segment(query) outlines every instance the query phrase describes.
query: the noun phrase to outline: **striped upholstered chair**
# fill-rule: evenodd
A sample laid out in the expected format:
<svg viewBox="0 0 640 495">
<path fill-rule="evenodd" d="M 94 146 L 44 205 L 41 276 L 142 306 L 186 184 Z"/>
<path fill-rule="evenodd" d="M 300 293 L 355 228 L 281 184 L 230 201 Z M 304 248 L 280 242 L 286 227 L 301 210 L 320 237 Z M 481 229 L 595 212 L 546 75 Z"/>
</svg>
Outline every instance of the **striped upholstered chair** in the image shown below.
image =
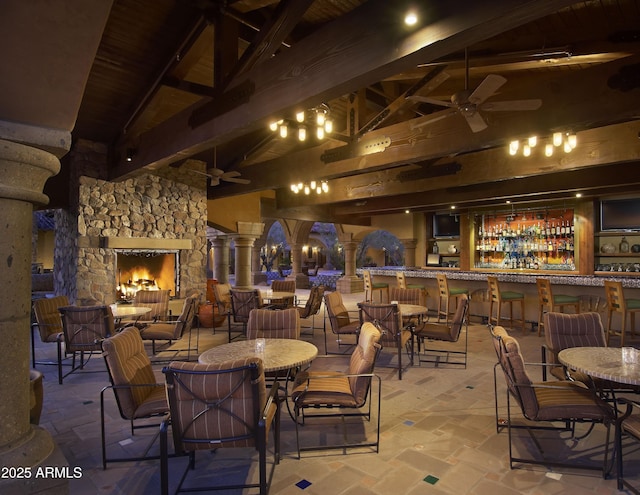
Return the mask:
<svg viewBox="0 0 640 495">
<path fill-rule="evenodd" d="M 32 362 L 32 367 L 35 368 L 37 364 L 52 365 L 61 366 L 62 357 L 63 326 L 59 308 L 64 306 L 68 306 L 69 302 L 67 296 L 57 296 L 50 298 L 43 298 L 35 300 L 33 304 L 34 322 L 32 325 L 31 342 Z M 37 328 L 42 342 L 47 343 L 57 343 L 57 361 L 36 361 L 35 350 L 35 329 Z"/>
<path fill-rule="evenodd" d="M 102 341 L 102 350 L 109 375 L 111 385 L 103 388 L 101 392 L 101 422 L 102 456 L 103 467 L 105 470 L 108 462 L 140 460 L 145 458 L 107 458 L 105 423 L 105 406 L 104 395 L 109 388 L 113 390 L 120 415 L 124 419 L 130 421 L 132 435 L 135 429 L 149 427 L 148 421 L 138 425 L 133 424 L 137 420 L 158 417 L 169 412 L 164 383 L 157 383 L 149 358 L 146 353 L 143 342 L 136 327 L 127 327 L 120 332 L 109 338 Z"/>
<path fill-rule="evenodd" d="M 296 307 L 283 310 L 259 309 L 251 309 L 247 326 L 246 339 L 264 338 L 297 339 L 300 337 L 300 318 Z"/>
<path fill-rule="evenodd" d="M 134 305 L 137 306 L 147 307 L 152 310 L 144 318 L 154 321 L 160 320 L 162 321 L 167 320 L 169 312 L 169 308 L 170 290 L 139 290 L 134 297 Z"/>
<path fill-rule="evenodd" d="M 286 292 L 294 294 L 294 296 L 278 299 L 271 300 L 270 304 L 273 308 L 282 309 L 290 308 L 295 306 L 295 302 L 296 280 L 274 280 L 271 285 L 272 292 Z"/>
<path fill-rule="evenodd" d="M 380 304 L 361 302 L 358 306 L 360 313 L 360 321 L 361 325 L 367 322 L 372 322 L 382 333 L 381 340 L 383 347 L 387 347 L 391 350 L 397 352 L 397 365 L 392 366 L 398 370 L 398 377 L 401 381 L 404 368 L 413 364 L 414 358 L 414 336 L 411 327 L 404 325 L 397 304 Z M 405 348 L 409 356 L 409 363 L 403 367 L 402 354 Z"/>
<path fill-rule="evenodd" d="M 497 326 L 491 329 L 492 338 L 498 359 L 496 366 L 501 368 L 505 377 L 507 389 L 507 415 L 506 424 L 508 428 L 510 467 L 521 463 L 587 469 L 601 470 L 604 478 L 608 470 L 609 434 L 611 425 L 616 420 L 613 408 L 598 396 L 594 390 L 572 381 L 533 382 L 530 377 L 517 340 L 508 334 L 503 327 Z M 582 463 L 569 463 L 565 459 L 572 459 L 570 453 L 564 452 L 561 458 L 554 459 L 546 456 L 555 450 L 550 446 L 545 447 L 543 456 L 517 457 L 518 450 L 513 445 L 515 435 L 511 430 L 518 428 L 526 428 L 533 437 L 535 429 L 551 430 L 574 433 L 576 423 L 603 424 L 606 428 L 605 452 L 603 458 L 602 465 Z M 520 423 L 512 417 L 511 402 L 516 403 L 525 419 L 538 424 Z M 498 422 L 498 399 L 496 394 L 496 427 L 499 432 L 504 422 Z M 558 438 L 564 447 L 565 439 Z M 579 441 L 579 437 L 574 437 L 572 441 Z M 494 368 L 494 379 L 498 377 Z M 498 393 L 496 384 L 494 393 Z"/>
<path fill-rule="evenodd" d="M 63 384 L 63 378 L 80 369 L 84 369 L 85 365 L 92 355 L 101 352 L 101 341 L 114 334 L 114 319 L 110 307 L 102 305 L 94 306 L 69 306 L 58 308 L 62 316 L 64 343 L 64 354 L 72 356 L 71 368 L 66 374 L 62 374 L 62 363 L 59 361 L 59 383 Z M 76 366 L 76 358 L 79 353 L 80 360 Z"/>
<path fill-rule="evenodd" d="M 291 396 L 294 406 L 298 458 L 302 450 L 341 449 L 363 447 L 374 447 L 377 453 L 379 447 L 380 425 L 380 404 L 381 380 L 374 372 L 375 364 L 381 348 L 380 342 L 381 332 L 371 323 L 365 323 L 362 327 L 359 340 L 349 360 L 348 368 L 345 372 L 314 370 L 312 365 L 310 369 L 297 375 Z M 299 425 L 315 416 L 320 418 L 350 416 L 362 416 L 373 423 L 372 413 L 372 382 L 375 378 L 377 386 L 377 412 L 373 413 L 377 418 L 376 439 L 364 438 L 359 442 L 345 440 L 343 444 L 301 447 Z M 316 360 L 334 357 L 320 356 Z M 349 434 L 346 428 L 344 434 Z"/>
<path fill-rule="evenodd" d="M 168 430 L 170 424 L 176 456 L 189 456 L 190 462 L 184 463 L 185 469 L 175 490 L 179 492 L 188 474 L 199 465 L 195 462 L 197 452 L 215 450 L 223 448 L 247 448 L 258 451 L 258 483 L 244 483 L 223 488 L 258 488 L 261 495 L 267 495 L 275 466 L 279 462 L 280 408 L 276 385 L 267 392 L 262 360 L 256 356 L 209 365 L 183 362 L 173 362 L 163 370 L 166 378 L 166 388 L 171 414 L 162 424 L 160 430 L 161 458 L 161 491 L 163 495 L 169 493 L 169 473 L 175 470 L 169 468 Z M 273 442 L 274 460 L 269 474 L 267 468 L 267 447 L 269 432 L 273 432 Z M 206 487 L 211 490 L 220 489 L 220 472 L 208 476 L 213 480 L 218 479 L 218 487 Z M 199 475 L 201 482 L 207 474 L 206 468 Z M 251 459 L 251 452 L 246 458 Z M 200 481 L 197 486 L 202 487 Z"/>
</svg>

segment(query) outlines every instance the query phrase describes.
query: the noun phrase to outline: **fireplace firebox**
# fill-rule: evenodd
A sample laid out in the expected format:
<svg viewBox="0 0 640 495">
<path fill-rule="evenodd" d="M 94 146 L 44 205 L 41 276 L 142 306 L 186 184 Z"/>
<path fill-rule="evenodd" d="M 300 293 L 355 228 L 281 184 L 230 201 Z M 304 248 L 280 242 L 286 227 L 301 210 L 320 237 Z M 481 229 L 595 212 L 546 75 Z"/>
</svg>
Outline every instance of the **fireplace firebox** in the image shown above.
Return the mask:
<svg viewBox="0 0 640 495">
<path fill-rule="evenodd" d="M 117 298 L 121 300 L 132 300 L 138 290 L 152 290 L 169 289 L 171 296 L 176 296 L 179 290 L 179 251 L 149 250 L 116 250 L 116 284 Z"/>
</svg>

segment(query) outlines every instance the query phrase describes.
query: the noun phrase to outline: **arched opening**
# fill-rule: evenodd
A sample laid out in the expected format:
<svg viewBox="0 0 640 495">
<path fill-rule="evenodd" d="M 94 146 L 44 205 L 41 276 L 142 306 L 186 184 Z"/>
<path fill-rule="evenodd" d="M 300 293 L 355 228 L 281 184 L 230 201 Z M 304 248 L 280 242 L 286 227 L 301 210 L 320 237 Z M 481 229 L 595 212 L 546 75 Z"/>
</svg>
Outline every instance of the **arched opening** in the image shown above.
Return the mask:
<svg viewBox="0 0 640 495">
<path fill-rule="evenodd" d="M 404 262 L 404 247 L 401 241 L 393 234 L 385 230 L 377 230 L 366 235 L 360 243 L 356 252 L 356 267 L 387 266 L 403 266 Z"/>
</svg>

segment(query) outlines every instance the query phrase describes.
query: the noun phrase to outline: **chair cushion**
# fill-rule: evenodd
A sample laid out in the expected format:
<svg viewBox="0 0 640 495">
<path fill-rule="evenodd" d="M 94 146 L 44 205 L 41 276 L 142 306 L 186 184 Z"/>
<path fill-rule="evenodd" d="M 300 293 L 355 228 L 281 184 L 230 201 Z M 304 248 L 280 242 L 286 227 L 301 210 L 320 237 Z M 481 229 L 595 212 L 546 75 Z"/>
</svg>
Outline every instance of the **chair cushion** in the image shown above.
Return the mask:
<svg viewBox="0 0 640 495">
<path fill-rule="evenodd" d="M 130 388 L 116 388 L 114 391 L 116 395 L 122 415 L 126 420 L 164 412 L 168 410 L 166 396 L 163 384 L 157 384 L 151 365 L 138 330 L 134 327 L 128 327 L 102 342 L 103 355 L 108 367 L 113 386 L 136 385 Z M 151 383 L 149 387 L 139 386 Z"/>
<path fill-rule="evenodd" d="M 57 341 L 63 330 L 63 326 L 61 316 L 59 310 L 60 307 L 68 306 L 69 302 L 67 296 L 54 296 L 56 297 L 38 299 L 34 301 L 33 308 L 40 336 L 43 342 L 53 342 Z"/>
<path fill-rule="evenodd" d="M 449 291 L 449 295 L 454 296 L 456 295 L 467 294 L 469 293 L 469 290 L 466 288 L 450 288 Z"/>
<path fill-rule="evenodd" d="M 597 420 L 613 420 L 613 410 L 603 401 L 596 396 L 593 391 L 580 383 L 568 381 L 548 382 L 536 383 L 534 390 L 539 407 L 537 416 L 528 419 L 543 420 L 550 420 L 570 418 Z"/>
<path fill-rule="evenodd" d="M 578 296 L 573 296 L 560 294 L 556 295 L 554 294 L 553 296 L 554 304 L 558 305 L 569 304 L 576 304 L 580 302 L 580 297 Z"/>
<path fill-rule="evenodd" d="M 504 300 L 513 300 L 524 299 L 524 294 L 519 292 L 511 291 L 503 291 L 501 292 L 500 293 L 500 297 Z"/>
<path fill-rule="evenodd" d="M 640 414 L 633 414 L 625 419 L 622 425 L 624 429 L 627 433 L 631 434 L 640 440 Z"/>
<path fill-rule="evenodd" d="M 640 300 L 638 299 L 625 299 L 625 303 L 628 310 L 631 310 L 640 309 Z"/>
</svg>

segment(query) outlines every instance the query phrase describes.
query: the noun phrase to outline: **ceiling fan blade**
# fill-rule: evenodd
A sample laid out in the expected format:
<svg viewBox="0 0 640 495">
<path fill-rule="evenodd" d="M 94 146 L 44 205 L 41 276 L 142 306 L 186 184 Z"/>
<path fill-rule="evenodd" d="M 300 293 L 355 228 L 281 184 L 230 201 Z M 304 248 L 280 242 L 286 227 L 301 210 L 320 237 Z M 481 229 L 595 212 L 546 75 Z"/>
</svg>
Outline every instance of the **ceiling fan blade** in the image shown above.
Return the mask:
<svg viewBox="0 0 640 495">
<path fill-rule="evenodd" d="M 229 172 L 224 172 L 224 173 L 220 175 L 222 179 L 226 179 L 232 177 L 238 177 L 241 175 L 240 172 L 236 171 L 227 171 Z"/>
<path fill-rule="evenodd" d="M 229 182 L 241 184 L 250 184 L 251 181 L 248 179 L 237 178 L 227 177 L 222 177 L 222 180 Z"/>
<path fill-rule="evenodd" d="M 223 175 L 224 173 L 225 172 L 221 169 L 215 168 L 216 167 L 207 169 L 207 173 L 211 176 L 215 176 L 218 177 Z"/>
<path fill-rule="evenodd" d="M 490 74 L 483 80 L 477 88 L 473 91 L 469 97 L 469 102 L 476 104 L 480 104 L 497 92 L 500 87 L 506 83 L 506 78 L 494 74 Z"/>
<path fill-rule="evenodd" d="M 485 103 L 480 107 L 484 111 L 525 111 L 536 110 L 540 108 L 542 104 L 542 100 L 538 99 L 526 99 L 524 100 L 511 100 Z"/>
<path fill-rule="evenodd" d="M 476 112 L 476 113 L 469 115 L 463 115 L 465 118 L 469 126 L 474 133 L 482 131 L 488 127 L 484 119 L 480 114 Z"/>
<path fill-rule="evenodd" d="M 210 177 L 210 181 L 209 185 L 212 186 L 216 186 L 220 184 L 220 179 L 216 177 Z"/>
<path fill-rule="evenodd" d="M 446 118 L 457 114 L 459 112 L 455 111 L 445 110 L 446 111 L 437 112 L 432 115 L 432 117 L 425 121 L 411 126 L 412 130 L 420 128 Z"/>
<path fill-rule="evenodd" d="M 456 105 L 450 102 L 428 97 L 415 95 L 408 97 L 408 99 L 419 102 L 433 104 L 431 105 L 443 106 L 451 108 L 456 108 Z"/>
</svg>

